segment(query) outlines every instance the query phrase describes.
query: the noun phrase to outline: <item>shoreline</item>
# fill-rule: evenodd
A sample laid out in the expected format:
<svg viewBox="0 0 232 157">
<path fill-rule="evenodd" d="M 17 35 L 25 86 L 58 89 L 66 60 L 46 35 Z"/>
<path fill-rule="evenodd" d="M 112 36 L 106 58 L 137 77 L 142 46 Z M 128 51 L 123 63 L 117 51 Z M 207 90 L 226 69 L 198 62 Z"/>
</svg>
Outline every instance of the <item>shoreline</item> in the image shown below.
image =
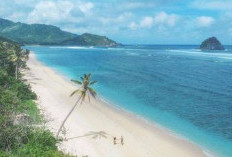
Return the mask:
<svg viewBox="0 0 232 157">
<path fill-rule="evenodd" d="M 88 130 L 101 131 L 106 132 L 108 137 L 105 139 L 94 140 L 90 139 L 65 141 L 60 145 L 60 149 L 75 155 L 104 156 L 179 156 L 198 156 L 198 157 L 207 155 L 203 151 L 209 151 L 203 149 L 195 143 L 189 141 L 168 129 L 146 119 L 129 111 L 123 109 L 99 98 L 98 100 L 94 100 L 91 104 L 85 102 L 83 106 L 74 112 L 66 124 L 69 130 L 68 136 L 74 136 L 76 131 L 81 135 L 85 135 Z M 53 120 L 48 123 L 48 128 L 55 132 L 59 126 L 61 121 L 73 104 L 75 99 L 69 97 L 70 91 L 74 90 L 76 86 L 66 77 L 46 66 L 35 58 L 35 54 L 31 53 L 28 65 L 31 70 L 25 76 L 29 81 L 32 87 L 32 90 L 36 92 L 40 98 L 40 105 Z M 113 145 L 110 135 L 120 137 L 122 134 L 125 139 L 125 145 L 121 147 L 117 145 Z M 80 112 L 80 110 L 85 110 L 84 112 Z M 67 87 L 67 89 L 61 87 Z M 103 125 L 98 124 L 99 122 Z"/>
<path fill-rule="evenodd" d="M 149 126 L 151 130 L 152 129 L 158 129 L 161 131 L 165 132 L 165 134 L 169 134 L 168 135 L 180 140 L 184 141 L 194 146 L 199 148 L 204 154 L 207 157 L 216 157 L 214 153 L 211 151 L 207 149 L 195 142 L 194 142 L 188 138 L 162 125 L 157 123 L 157 122 L 152 121 L 140 115 L 138 115 L 131 111 L 124 109 L 118 105 L 117 105 L 114 103 L 113 103 L 107 99 L 106 99 L 102 96 L 100 96 L 99 101 L 100 101 L 107 107 L 112 108 L 110 109 L 116 110 L 114 111 L 119 113 L 117 114 L 123 114 L 123 115 L 131 117 L 134 122 L 135 120 L 137 124 L 138 123 L 143 126 Z"/>
</svg>

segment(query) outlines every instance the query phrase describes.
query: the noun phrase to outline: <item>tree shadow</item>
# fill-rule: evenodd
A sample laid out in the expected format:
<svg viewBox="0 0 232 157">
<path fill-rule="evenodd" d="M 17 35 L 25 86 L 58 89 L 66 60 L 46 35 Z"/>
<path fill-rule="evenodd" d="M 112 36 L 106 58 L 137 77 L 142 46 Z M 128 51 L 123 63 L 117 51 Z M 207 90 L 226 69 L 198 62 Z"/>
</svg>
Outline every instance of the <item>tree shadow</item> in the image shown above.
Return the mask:
<svg viewBox="0 0 232 157">
<path fill-rule="evenodd" d="M 76 139 L 84 137 L 91 137 L 92 139 L 96 139 L 107 138 L 108 135 L 110 135 L 103 131 L 92 131 L 88 132 L 88 133 L 81 136 L 72 137 L 64 139 L 66 140 L 66 141 L 74 139 Z"/>
</svg>

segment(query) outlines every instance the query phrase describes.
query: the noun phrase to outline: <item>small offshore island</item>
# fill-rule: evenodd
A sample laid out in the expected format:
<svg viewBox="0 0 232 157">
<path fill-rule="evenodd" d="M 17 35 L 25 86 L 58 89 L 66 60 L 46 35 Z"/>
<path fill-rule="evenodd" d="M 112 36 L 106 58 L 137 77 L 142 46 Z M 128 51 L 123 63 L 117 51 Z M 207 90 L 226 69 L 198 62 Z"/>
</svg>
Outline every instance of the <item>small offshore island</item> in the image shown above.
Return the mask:
<svg viewBox="0 0 232 157">
<path fill-rule="evenodd" d="M 201 43 L 200 48 L 202 50 L 223 50 L 225 49 L 219 40 L 215 37 L 211 37 L 205 40 Z"/>
</svg>

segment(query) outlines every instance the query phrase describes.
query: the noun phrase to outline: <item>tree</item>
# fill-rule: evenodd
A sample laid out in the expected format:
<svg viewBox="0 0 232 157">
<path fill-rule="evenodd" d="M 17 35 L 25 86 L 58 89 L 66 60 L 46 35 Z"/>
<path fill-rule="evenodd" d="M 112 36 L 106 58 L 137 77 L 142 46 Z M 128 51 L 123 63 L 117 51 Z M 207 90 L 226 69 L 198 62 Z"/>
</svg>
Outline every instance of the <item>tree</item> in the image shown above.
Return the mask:
<svg viewBox="0 0 232 157">
<path fill-rule="evenodd" d="M 25 64 L 28 59 L 29 54 L 29 50 L 23 51 L 25 50 L 22 50 L 20 46 L 16 46 L 15 50 L 14 51 L 10 56 L 10 60 L 14 63 L 15 67 L 15 78 L 18 79 L 18 76 L 19 70 L 21 67 L 25 67 L 26 66 Z"/>
<path fill-rule="evenodd" d="M 76 94 L 79 94 L 79 96 L 76 102 L 67 115 L 63 121 L 57 133 L 56 138 L 58 138 L 59 134 L 63 127 L 65 123 L 73 111 L 76 107 L 78 105 L 79 101 L 81 101 L 81 105 L 84 100 L 85 100 L 85 99 L 87 95 L 90 103 L 90 96 L 94 97 L 95 99 L 97 94 L 96 92 L 93 88 L 89 87 L 97 83 L 97 81 L 91 81 L 91 74 L 84 74 L 84 76 L 79 78 L 81 78 L 81 81 L 75 80 L 70 80 L 73 82 L 79 85 L 81 85 L 79 86 L 81 87 L 76 90 L 72 92 L 70 96 L 72 96 Z"/>
</svg>

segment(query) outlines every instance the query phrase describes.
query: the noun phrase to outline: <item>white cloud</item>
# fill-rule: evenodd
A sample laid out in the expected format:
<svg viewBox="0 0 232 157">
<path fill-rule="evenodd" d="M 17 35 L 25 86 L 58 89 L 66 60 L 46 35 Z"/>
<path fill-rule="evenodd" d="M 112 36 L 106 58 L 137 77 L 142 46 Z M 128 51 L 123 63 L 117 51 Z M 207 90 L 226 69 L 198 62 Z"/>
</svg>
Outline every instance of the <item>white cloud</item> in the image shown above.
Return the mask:
<svg viewBox="0 0 232 157">
<path fill-rule="evenodd" d="M 153 24 L 153 18 L 151 17 L 144 17 L 140 22 L 140 27 L 143 28 L 151 28 Z"/>
<path fill-rule="evenodd" d="M 78 7 L 81 11 L 82 12 L 86 15 L 90 14 L 91 12 L 90 13 L 91 10 L 94 6 L 94 4 L 90 2 L 85 2 L 87 3 L 79 1 L 77 4 Z"/>
<path fill-rule="evenodd" d="M 118 25 L 122 23 L 126 22 L 135 15 L 129 12 L 126 12 L 119 15 L 120 16 L 112 17 L 100 17 L 98 18 L 102 24 L 107 25 L 105 24 L 110 24 L 110 25 L 114 24 Z"/>
<path fill-rule="evenodd" d="M 134 30 L 138 28 L 137 24 L 135 22 L 131 22 L 128 27 L 132 30 Z"/>
<path fill-rule="evenodd" d="M 151 28 L 157 26 L 159 30 L 164 29 L 166 27 L 171 27 L 175 26 L 179 18 L 180 17 L 174 14 L 168 14 L 164 12 L 161 12 L 157 14 L 155 15 L 157 16 L 153 17 L 147 16 L 145 17 L 141 20 L 140 20 L 139 24 L 137 24 L 134 22 L 130 23 L 128 27 L 131 29 L 144 28 Z"/>
<path fill-rule="evenodd" d="M 159 25 L 175 26 L 176 23 L 178 19 L 178 16 L 174 14 L 168 14 L 164 12 L 161 12 L 157 14 L 154 19 L 154 24 Z"/>
<path fill-rule="evenodd" d="M 63 19 L 70 15 L 69 14 L 73 7 L 72 3 L 67 1 L 60 1 L 56 2 L 50 1 L 42 1 L 38 3 L 33 10 L 33 11 L 30 12 L 28 18 L 28 22 L 32 23 L 37 22 L 42 22 L 42 21 L 46 23 L 55 22 L 59 21 L 62 19 Z"/>
<path fill-rule="evenodd" d="M 214 18 L 206 16 L 200 16 L 202 17 L 197 17 L 196 20 L 197 25 L 201 27 L 208 27 L 212 25 L 215 20 L 214 19 Z"/>
<path fill-rule="evenodd" d="M 49 0 L 51 1 L 41 1 L 35 5 L 34 9 L 28 14 L 28 17 L 26 22 L 33 23 L 39 23 L 52 24 L 61 23 L 65 21 L 66 23 L 69 22 L 73 23 L 82 21 L 81 20 L 83 15 L 89 15 L 91 11 L 91 10 L 94 6 L 92 3 L 88 2 L 76 1 L 75 5 L 72 1 L 63 0 L 53 1 Z M 72 12 L 80 13 L 78 15 L 74 16 L 73 17 Z M 81 16 L 80 14 L 81 12 L 82 14 Z"/>
<path fill-rule="evenodd" d="M 116 18 L 116 21 L 121 22 L 125 22 L 126 20 L 130 20 L 128 19 L 132 17 L 135 15 L 130 12 L 126 12 L 120 15 Z"/>
</svg>

